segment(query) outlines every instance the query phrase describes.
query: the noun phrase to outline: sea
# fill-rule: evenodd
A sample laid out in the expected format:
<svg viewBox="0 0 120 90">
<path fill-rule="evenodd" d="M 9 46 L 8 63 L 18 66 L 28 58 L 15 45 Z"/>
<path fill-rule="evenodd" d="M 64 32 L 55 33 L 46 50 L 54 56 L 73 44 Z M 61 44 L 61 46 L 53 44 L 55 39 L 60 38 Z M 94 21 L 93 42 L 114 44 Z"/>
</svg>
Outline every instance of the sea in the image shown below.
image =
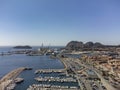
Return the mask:
<svg viewBox="0 0 120 90">
<path fill-rule="evenodd" d="M 0 56 L 0 78 L 1 78 L 8 73 L 13 70 L 20 67 L 29 67 L 33 68 L 32 70 L 24 71 L 17 77 L 19 77 L 24 78 L 24 82 L 23 82 L 19 84 L 17 84 L 16 88 L 15 86 L 15 90 L 28 90 L 26 89 L 30 86 L 28 85 L 37 84 L 51 84 L 55 85 L 68 86 L 76 86 L 79 84 L 75 83 L 61 83 L 55 82 L 51 83 L 47 82 L 38 82 L 33 78 L 40 76 L 44 76 L 42 77 L 49 76 L 57 76 L 58 78 L 59 74 L 54 73 L 50 74 L 35 74 L 35 70 L 40 69 L 63 69 L 64 67 L 63 63 L 60 60 L 56 59 L 52 59 L 48 56 L 45 55 L 41 56 L 28 56 L 24 54 L 12 54 L 14 55 L 10 55 Z M 5 52 L 11 51 L 13 50 L 17 50 L 12 48 L 14 47 L 6 46 L 8 47 L 0 47 L 0 53 Z M 36 48 L 36 50 L 40 47 L 33 47 L 34 51 Z M 58 49 L 62 47 L 51 47 L 54 48 L 58 48 Z"/>
</svg>

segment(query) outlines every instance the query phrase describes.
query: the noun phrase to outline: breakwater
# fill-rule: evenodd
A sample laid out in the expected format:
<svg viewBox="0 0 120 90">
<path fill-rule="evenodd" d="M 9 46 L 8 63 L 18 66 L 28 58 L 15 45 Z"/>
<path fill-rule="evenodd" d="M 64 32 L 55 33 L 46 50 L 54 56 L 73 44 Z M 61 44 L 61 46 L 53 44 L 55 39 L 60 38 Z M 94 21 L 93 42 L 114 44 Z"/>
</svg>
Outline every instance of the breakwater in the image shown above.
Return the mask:
<svg viewBox="0 0 120 90">
<path fill-rule="evenodd" d="M 0 81 L 0 90 L 5 90 L 9 84 L 11 84 L 14 80 L 21 72 L 25 70 L 25 67 L 21 67 L 21 68 L 16 69 L 10 72 L 3 77 Z"/>
</svg>

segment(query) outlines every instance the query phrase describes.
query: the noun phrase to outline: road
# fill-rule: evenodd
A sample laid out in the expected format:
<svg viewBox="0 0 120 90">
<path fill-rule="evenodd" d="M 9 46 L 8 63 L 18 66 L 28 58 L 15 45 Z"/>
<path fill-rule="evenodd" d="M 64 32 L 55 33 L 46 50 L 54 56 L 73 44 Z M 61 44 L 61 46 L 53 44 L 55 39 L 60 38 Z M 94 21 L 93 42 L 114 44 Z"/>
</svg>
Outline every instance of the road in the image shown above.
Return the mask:
<svg viewBox="0 0 120 90">
<path fill-rule="evenodd" d="M 67 68 L 70 68 L 76 74 L 74 75 L 78 81 L 78 84 L 79 84 L 80 90 L 92 90 L 91 86 L 90 86 L 90 83 L 86 81 L 86 82 L 84 82 L 85 80 L 84 78 L 81 78 L 78 73 L 77 70 L 76 71 L 74 67 L 78 67 L 77 65 L 75 65 L 75 62 L 70 59 L 63 60 L 64 64 L 66 64 Z M 74 67 L 73 66 L 74 66 Z"/>
</svg>

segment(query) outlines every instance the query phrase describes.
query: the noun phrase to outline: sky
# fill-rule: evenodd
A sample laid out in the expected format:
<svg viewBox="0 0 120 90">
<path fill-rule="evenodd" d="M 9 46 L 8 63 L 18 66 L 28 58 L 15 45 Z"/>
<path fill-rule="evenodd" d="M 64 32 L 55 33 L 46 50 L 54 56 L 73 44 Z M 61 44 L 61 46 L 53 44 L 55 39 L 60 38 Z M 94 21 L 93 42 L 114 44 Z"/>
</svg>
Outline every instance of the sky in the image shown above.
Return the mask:
<svg viewBox="0 0 120 90">
<path fill-rule="evenodd" d="M 59 46 L 63 46 L 67 44 L 68 42 L 73 40 L 76 41 L 83 41 L 84 43 L 88 41 L 99 42 L 103 43 L 104 44 L 116 44 L 114 45 L 120 44 L 120 0 L 0 0 L 0 46 L 17 45 L 29 45 L 38 46 L 42 44 L 46 45 Z"/>
</svg>

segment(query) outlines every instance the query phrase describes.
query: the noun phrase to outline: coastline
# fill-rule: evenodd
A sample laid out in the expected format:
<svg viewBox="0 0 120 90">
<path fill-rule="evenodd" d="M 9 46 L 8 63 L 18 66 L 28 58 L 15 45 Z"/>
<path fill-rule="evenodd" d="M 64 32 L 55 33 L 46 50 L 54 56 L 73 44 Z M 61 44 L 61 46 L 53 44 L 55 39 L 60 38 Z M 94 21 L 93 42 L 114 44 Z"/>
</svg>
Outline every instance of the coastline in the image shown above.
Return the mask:
<svg viewBox="0 0 120 90">
<path fill-rule="evenodd" d="M 65 58 L 59 58 L 61 57 L 58 58 L 64 66 L 65 71 L 67 69 L 67 65 L 64 61 Z"/>
</svg>

